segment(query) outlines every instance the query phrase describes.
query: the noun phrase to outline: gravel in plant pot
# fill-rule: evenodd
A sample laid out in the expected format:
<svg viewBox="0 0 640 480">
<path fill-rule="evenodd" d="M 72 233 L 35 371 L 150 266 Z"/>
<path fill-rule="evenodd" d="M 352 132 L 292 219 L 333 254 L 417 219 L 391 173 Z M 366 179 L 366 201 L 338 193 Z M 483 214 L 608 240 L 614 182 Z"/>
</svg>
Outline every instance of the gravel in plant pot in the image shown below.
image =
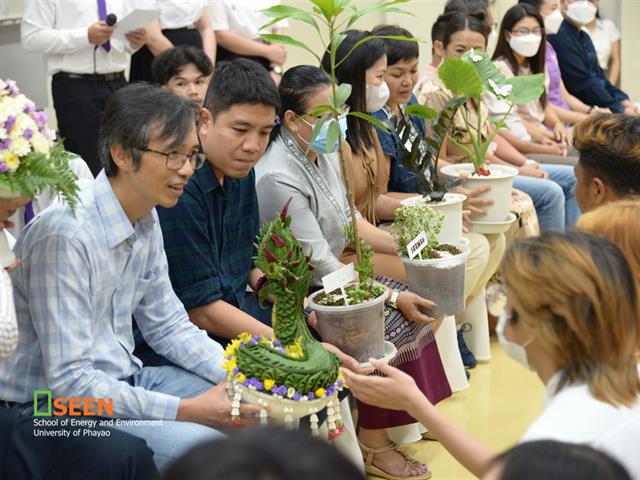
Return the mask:
<svg viewBox="0 0 640 480">
<path fill-rule="evenodd" d="M 398 242 L 398 252 L 405 266 L 410 289 L 417 294 L 430 299 L 437 305 L 436 309 L 424 312 L 434 318 L 460 313 L 464 310 L 464 287 L 466 258 L 468 254 L 468 247 L 463 244 L 442 244 L 437 240 L 442 227 L 444 215 L 425 205 L 408 205 L 397 209 L 391 231 Z M 425 247 L 413 257 L 408 249 L 413 247 L 412 241 L 422 233 L 425 237 Z"/>
</svg>

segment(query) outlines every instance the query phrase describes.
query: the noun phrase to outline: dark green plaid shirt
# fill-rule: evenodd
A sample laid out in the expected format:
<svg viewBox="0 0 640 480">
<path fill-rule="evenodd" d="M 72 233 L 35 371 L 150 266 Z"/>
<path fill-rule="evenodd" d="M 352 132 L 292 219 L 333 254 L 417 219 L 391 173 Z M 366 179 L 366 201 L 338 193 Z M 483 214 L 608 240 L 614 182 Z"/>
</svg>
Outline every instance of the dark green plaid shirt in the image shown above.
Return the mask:
<svg viewBox="0 0 640 480">
<path fill-rule="evenodd" d="M 255 174 L 253 168 L 246 177 L 239 179 L 225 177 L 222 187 L 207 162 L 202 168 L 196 171 L 189 181 L 181 198 L 174 208 L 157 208 L 163 234 L 165 249 L 168 261 L 170 278 L 175 291 L 187 310 L 208 304 L 221 299 L 239 308 L 243 308 L 246 287 L 249 273 L 253 267 L 254 241 L 259 231 L 259 215 L 255 183 Z"/>
</svg>

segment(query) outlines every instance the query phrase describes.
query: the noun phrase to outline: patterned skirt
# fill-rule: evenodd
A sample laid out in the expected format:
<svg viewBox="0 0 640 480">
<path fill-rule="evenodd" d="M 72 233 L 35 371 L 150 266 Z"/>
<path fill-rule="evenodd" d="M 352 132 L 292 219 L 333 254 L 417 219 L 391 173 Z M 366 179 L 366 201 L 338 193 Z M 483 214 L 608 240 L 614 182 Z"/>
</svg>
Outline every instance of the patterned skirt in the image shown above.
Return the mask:
<svg viewBox="0 0 640 480">
<path fill-rule="evenodd" d="M 413 377 L 418 387 L 434 405 L 452 394 L 442 363 L 431 325 L 407 320 L 398 310 L 385 306 L 385 340 L 392 342 L 395 346 L 398 352 L 390 364 Z M 358 424 L 367 429 L 380 429 L 411 424 L 417 421 L 405 412 L 385 409 L 374 407 L 358 401 Z M 408 286 L 387 277 L 378 275 L 374 278 L 380 283 L 390 288 L 400 291 L 408 290 Z"/>
</svg>

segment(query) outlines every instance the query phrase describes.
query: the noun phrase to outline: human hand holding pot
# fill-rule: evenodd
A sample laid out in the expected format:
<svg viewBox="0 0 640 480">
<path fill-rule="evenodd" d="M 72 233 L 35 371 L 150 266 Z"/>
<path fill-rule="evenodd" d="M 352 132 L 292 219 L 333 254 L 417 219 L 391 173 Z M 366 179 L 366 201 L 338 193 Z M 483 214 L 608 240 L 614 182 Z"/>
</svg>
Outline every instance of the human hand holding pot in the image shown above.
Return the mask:
<svg viewBox="0 0 640 480">
<path fill-rule="evenodd" d="M 494 204 L 494 200 L 482 198 L 476 198 L 480 195 L 491 190 L 491 186 L 487 185 L 473 189 L 467 189 L 462 186 L 457 187 L 454 191 L 463 194 L 467 197 L 463 202 L 462 208 L 478 215 L 485 215 L 486 211 L 480 207 L 485 206 L 489 206 Z"/>
<path fill-rule="evenodd" d="M 375 370 L 373 367 L 361 367 L 358 361 L 354 358 L 348 355 L 343 352 L 336 346 L 332 344 L 325 342 L 321 342 L 321 344 L 326 350 L 335 354 L 339 359 L 342 367 L 349 370 L 361 375 L 368 375 Z"/>
<path fill-rule="evenodd" d="M 407 291 L 403 291 L 399 293 L 397 301 L 397 308 L 404 316 L 408 320 L 416 322 L 431 323 L 435 322 L 435 318 L 430 317 L 422 312 L 420 308 L 427 309 L 434 309 L 438 306 L 432 301 L 426 299 L 412 292 Z"/>
<path fill-rule="evenodd" d="M 378 360 L 371 359 L 371 364 L 377 370 L 385 375 L 385 377 L 360 375 L 345 369 L 341 370 L 346 379 L 348 387 L 358 399 L 369 405 L 396 410 L 411 411 L 425 398 L 418 388 L 413 378 L 405 373 Z"/>
</svg>

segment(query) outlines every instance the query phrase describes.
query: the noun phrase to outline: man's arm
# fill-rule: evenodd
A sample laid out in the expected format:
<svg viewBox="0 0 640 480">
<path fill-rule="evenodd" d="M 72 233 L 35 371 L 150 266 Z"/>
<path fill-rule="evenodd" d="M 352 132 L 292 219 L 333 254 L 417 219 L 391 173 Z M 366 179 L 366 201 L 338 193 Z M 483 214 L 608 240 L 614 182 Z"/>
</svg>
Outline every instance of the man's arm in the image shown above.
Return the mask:
<svg viewBox="0 0 640 480">
<path fill-rule="evenodd" d="M 201 15 L 194 25 L 198 31 L 202 40 L 203 50 L 210 59 L 215 66 L 216 56 L 216 40 L 215 35 L 212 29 L 212 24 L 209 15 L 208 7 L 204 7 Z"/>
<path fill-rule="evenodd" d="M 62 14 L 56 11 L 56 3 L 52 0 L 27 0 L 21 26 L 21 42 L 26 51 L 60 54 L 73 53 L 94 44 L 98 45 L 108 41 L 115 28 L 107 26 L 105 22 L 99 22 L 78 28 L 68 29 L 58 29 L 54 27 L 56 15 Z"/>
<path fill-rule="evenodd" d="M 180 399 L 172 396 L 133 387 L 95 367 L 93 353 L 97 339 L 94 334 L 96 321 L 91 300 L 95 293 L 90 286 L 91 271 L 85 248 L 58 235 L 51 235 L 36 242 L 32 247 L 19 269 L 27 269 L 19 273 L 26 279 L 24 285 L 29 302 L 29 311 L 40 345 L 48 387 L 61 397 L 113 398 L 114 417 L 165 419 L 175 420 Z M 114 348 L 122 348 L 119 343 Z"/>
<path fill-rule="evenodd" d="M 228 303 L 223 300 L 217 300 L 197 308 L 193 308 L 188 311 L 189 317 L 194 324 L 210 333 L 223 338 L 232 339 L 244 332 L 248 332 L 254 335 L 259 335 L 270 336 L 274 334 L 272 328 L 264 324 L 233 305 Z"/>
<path fill-rule="evenodd" d="M 156 19 L 145 28 L 146 32 L 146 37 L 145 44 L 155 57 L 164 51 L 173 47 L 173 45 L 169 39 L 163 35 L 160 25 L 159 20 Z"/>
</svg>

